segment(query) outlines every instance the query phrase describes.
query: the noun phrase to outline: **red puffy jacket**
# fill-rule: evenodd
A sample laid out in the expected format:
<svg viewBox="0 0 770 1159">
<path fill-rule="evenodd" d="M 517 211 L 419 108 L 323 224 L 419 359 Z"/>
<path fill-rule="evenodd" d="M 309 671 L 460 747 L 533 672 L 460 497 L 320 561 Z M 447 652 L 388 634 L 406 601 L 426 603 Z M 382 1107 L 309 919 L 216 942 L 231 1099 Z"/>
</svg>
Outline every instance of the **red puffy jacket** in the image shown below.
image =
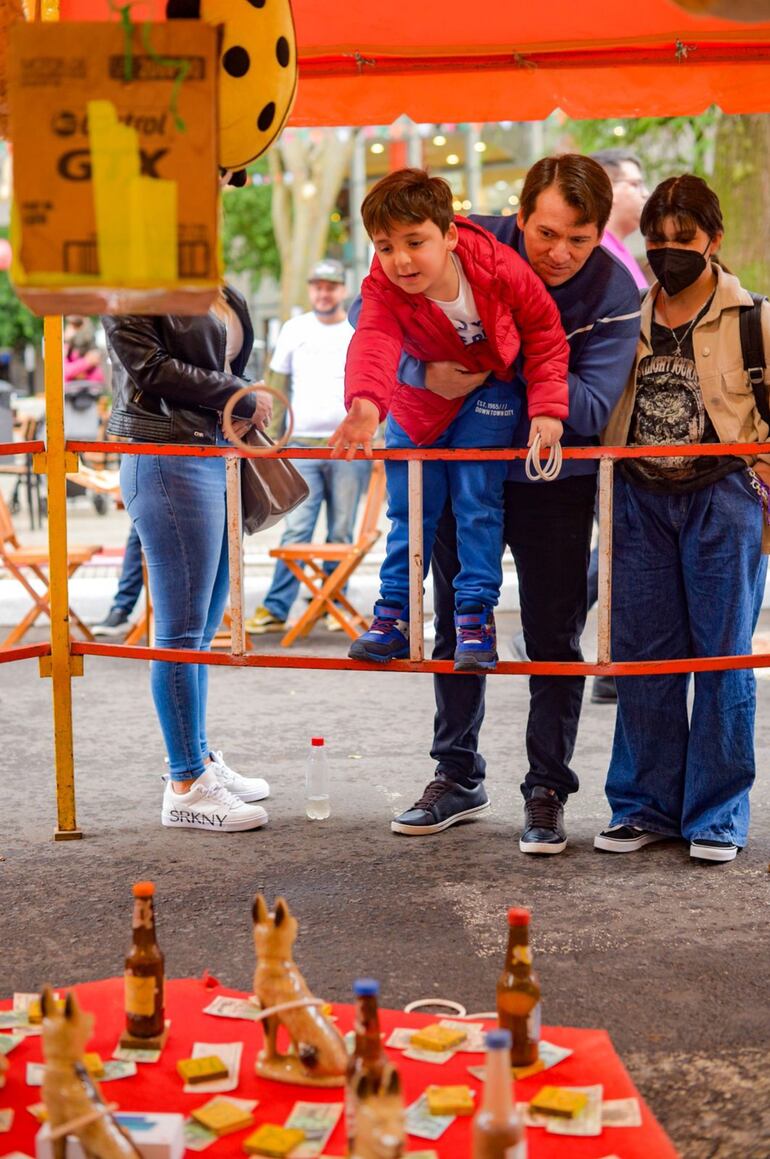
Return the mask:
<svg viewBox="0 0 770 1159">
<path fill-rule="evenodd" d="M 529 418 L 545 415 L 563 420 L 569 414 L 567 376 L 569 350 L 557 308 L 539 278 L 519 255 L 474 223 L 459 216 L 456 220 L 459 236 L 456 252 L 470 284 L 487 340 L 466 346 L 445 313 L 423 294 L 411 295 L 388 280 L 376 255 L 362 287 L 362 307 L 348 352 L 345 375 L 345 401 L 348 408 L 355 397 L 368 398 L 378 406 L 381 421 L 389 411 L 416 445 L 430 445 L 457 415 L 465 399 L 447 400 L 431 392 L 397 382 L 397 372 L 402 350 L 425 362 L 454 360 L 473 372 L 490 371 L 503 381 L 513 378 L 513 363 L 522 348 Z"/>
</svg>

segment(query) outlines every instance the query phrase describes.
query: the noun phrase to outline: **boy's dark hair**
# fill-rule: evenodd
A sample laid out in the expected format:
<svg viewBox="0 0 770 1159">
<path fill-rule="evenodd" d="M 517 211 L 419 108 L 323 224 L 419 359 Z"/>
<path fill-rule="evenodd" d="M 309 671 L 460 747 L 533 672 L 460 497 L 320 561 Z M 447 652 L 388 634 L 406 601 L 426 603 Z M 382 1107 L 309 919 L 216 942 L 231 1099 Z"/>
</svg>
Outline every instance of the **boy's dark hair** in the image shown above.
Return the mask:
<svg viewBox="0 0 770 1159">
<path fill-rule="evenodd" d="M 600 235 L 604 232 L 611 210 L 613 197 L 612 188 L 608 175 L 599 163 L 588 156 L 577 154 L 566 154 L 561 156 L 544 158 L 535 163 L 527 173 L 520 198 L 520 212 L 525 222 L 534 211 L 539 194 L 554 185 L 568 205 L 579 212 L 578 225 L 595 224 Z"/>
<path fill-rule="evenodd" d="M 594 152 L 589 156 L 594 160 L 608 173 L 611 181 L 616 179 L 620 174 L 622 164 L 629 163 L 635 165 L 642 174 L 642 165 L 638 156 L 631 151 L 620 148 L 607 148 Z"/>
<path fill-rule="evenodd" d="M 426 171 L 414 168 L 405 168 L 387 175 L 376 183 L 366 196 L 361 207 L 363 221 L 367 234 L 371 237 L 379 231 L 389 232 L 394 225 L 415 224 L 429 220 L 436 224 L 445 236 L 454 218 L 453 195 L 449 184 L 442 178 L 429 176 Z"/>
<path fill-rule="evenodd" d="M 673 218 L 677 231 L 677 240 L 684 242 L 691 241 L 699 227 L 712 240 L 724 230 L 721 208 L 717 195 L 702 178 L 688 173 L 680 176 L 668 178 L 657 186 L 646 203 L 641 216 L 640 229 L 645 239 L 656 243 L 665 242 L 664 223 L 666 218 Z"/>
</svg>

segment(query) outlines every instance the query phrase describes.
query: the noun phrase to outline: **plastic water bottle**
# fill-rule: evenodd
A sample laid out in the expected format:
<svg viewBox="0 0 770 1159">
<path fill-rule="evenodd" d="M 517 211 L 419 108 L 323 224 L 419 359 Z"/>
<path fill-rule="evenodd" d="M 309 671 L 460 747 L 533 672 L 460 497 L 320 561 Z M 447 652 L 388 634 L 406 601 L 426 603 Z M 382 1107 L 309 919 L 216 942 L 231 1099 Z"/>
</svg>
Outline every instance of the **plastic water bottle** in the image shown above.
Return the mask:
<svg viewBox="0 0 770 1159">
<path fill-rule="evenodd" d="M 306 773 L 306 814 L 309 820 L 326 820 L 330 815 L 329 776 L 324 739 L 314 736 L 311 740 L 311 748 L 307 758 Z"/>
</svg>

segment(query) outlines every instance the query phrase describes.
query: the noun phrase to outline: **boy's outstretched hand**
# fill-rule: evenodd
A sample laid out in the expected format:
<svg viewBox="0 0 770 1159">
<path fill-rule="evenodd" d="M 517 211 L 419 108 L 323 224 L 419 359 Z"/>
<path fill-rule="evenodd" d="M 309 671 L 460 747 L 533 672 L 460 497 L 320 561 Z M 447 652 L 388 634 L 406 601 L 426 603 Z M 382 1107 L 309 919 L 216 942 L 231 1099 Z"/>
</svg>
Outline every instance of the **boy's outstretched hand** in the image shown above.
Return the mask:
<svg viewBox="0 0 770 1159">
<path fill-rule="evenodd" d="M 540 434 L 542 447 L 546 449 L 552 446 L 560 440 L 563 433 L 563 425 L 560 420 L 546 416 L 537 416 L 531 422 L 527 446 L 532 446 L 536 435 Z"/>
<path fill-rule="evenodd" d="M 355 398 L 347 415 L 330 437 L 329 444 L 333 449 L 332 459 L 344 458 L 351 461 L 360 445 L 367 459 L 372 457 L 372 440 L 379 424 L 379 409 L 371 400 L 363 398 Z"/>
</svg>

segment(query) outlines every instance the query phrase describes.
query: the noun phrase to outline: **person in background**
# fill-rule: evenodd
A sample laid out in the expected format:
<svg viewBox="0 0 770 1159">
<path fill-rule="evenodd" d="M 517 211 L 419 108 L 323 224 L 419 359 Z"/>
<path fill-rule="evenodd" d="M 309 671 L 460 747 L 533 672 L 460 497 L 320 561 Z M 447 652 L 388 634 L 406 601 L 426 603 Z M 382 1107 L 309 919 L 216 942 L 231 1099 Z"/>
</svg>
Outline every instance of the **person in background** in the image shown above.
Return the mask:
<svg viewBox="0 0 770 1159">
<path fill-rule="evenodd" d="M 91 626 L 94 636 L 116 637 L 124 634 L 128 627 L 131 615 L 141 594 L 144 582 L 142 563 L 141 543 L 133 522 L 126 542 L 122 567 L 117 590 L 109 610 L 104 619 Z"/>
<path fill-rule="evenodd" d="M 750 654 L 767 574 L 770 456 L 712 456 L 626 459 L 615 473 L 613 532 L 612 653 L 616 662 Z M 640 221 L 651 267 L 658 280 L 643 303 L 640 340 L 631 377 L 602 437 L 609 446 L 767 442 L 770 432 L 759 411 L 744 363 L 740 337 L 740 310 L 753 307 L 751 295 L 714 259 L 724 237 L 720 201 L 703 179 L 687 173 L 660 183 L 646 204 Z M 749 836 L 749 792 L 755 777 L 754 731 L 757 687 L 753 669 L 695 672 L 692 704 L 688 705 L 689 673 L 618 677 L 615 734 L 605 790 L 613 813 L 608 828 L 594 838 L 597 850 L 628 854 L 665 838 L 685 838 L 692 859 L 714 862 L 732 861 Z M 765 300 L 760 311 L 764 350 L 770 353 L 770 304 Z M 766 369 L 758 389 L 768 391 L 770 375 Z"/>
<path fill-rule="evenodd" d="M 194 446 L 226 445 L 220 418 L 227 400 L 243 386 L 242 374 L 253 345 L 253 331 L 244 297 L 227 285 L 207 314 L 192 316 L 119 316 L 103 318 L 113 370 L 113 406 L 107 432 L 125 441 L 190 444 Z M 220 623 L 228 597 L 229 578 L 224 457 L 123 454 L 120 472 L 122 498 L 137 532 L 146 559 L 155 619 L 155 647 L 207 651 Z M 259 801 L 270 793 L 265 779 L 243 776 L 226 765 L 222 752 L 212 749 L 207 736 L 208 665 L 154 660 L 151 665 L 151 689 L 167 752 L 169 774 L 163 796 L 161 819 L 164 826 L 220 833 L 260 828 L 269 820 Z M 269 396 L 242 399 L 236 409 L 236 433 L 243 434 L 251 423 L 262 426 L 271 416 Z"/>
<path fill-rule="evenodd" d="M 64 350 L 64 384 L 76 381 L 102 385 L 105 381 L 101 353 L 97 346 L 94 326 L 90 319 L 79 316 L 69 316 L 66 320 L 63 334 Z"/>
<path fill-rule="evenodd" d="M 342 262 L 327 258 L 313 265 L 308 275 L 308 294 L 312 310 L 288 320 L 281 328 L 264 382 L 284 394 L 291 403 L 294 419 L 291 446 L 326 448 L 330 436 L 345 415 L 344 392 L 345 361 L 353 332 L 345 311 L 346 279 Z M 286 517 L 281 545 L 312 542 L 321 507 L 325 506 L 328 543 L 352 543 L 357 506 L 362 492 L 367 485 L 371 468 L 369 463 L 332 461 L 328 459 L 298 459 L 293 464 L 309 485 L 309 498 Z M 283 561 L 278 560 L 264 601 L 245 624 L 246 631 L 255 635 L 286 630 L 289 613 L 301 585 Z M 268 434 L 277 439 L 285 429 L 285 407 L 275 403 Z M 329 614 L 325 620 L 328 630 L 341 630 L 338 621 Z M 332 571 L 337 564 L 331 563 L 327 570 Z"/>
</svg>

